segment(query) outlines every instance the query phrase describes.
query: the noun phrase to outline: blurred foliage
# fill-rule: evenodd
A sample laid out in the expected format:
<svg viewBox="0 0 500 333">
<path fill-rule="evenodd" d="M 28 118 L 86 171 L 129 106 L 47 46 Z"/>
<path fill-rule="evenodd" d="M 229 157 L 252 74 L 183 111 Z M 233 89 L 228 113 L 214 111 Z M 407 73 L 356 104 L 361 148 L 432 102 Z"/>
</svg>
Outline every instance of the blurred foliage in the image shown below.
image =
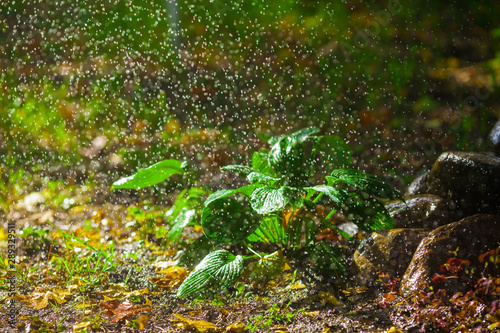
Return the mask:
<svg viewBox="0 0 500 333">
<path fill-rule="evenodd" d="M 193 157 L 201 160 L 209 154 L 199 146 L 213 146 L 214 141 L 232 144 L 240 151 L 248 149 L 235 143 L 259 133 L 277 134 L 312 125 L 338 135 L 359 146 L 356 157 L 369 167 L 373 164 L 400 177 L 406 174 L 397 167 L 423 168 L 441 151 L 447 149 L 484 149 L 487 132 L 499 114 L 500 37 L 498 15 L 500 4 L 493 1 L 440 3 L 418 0 L 404 2 L 393 0 L 364 3 L 360 1 L 278 1 L 270 2 L 145 0 L 105 1 L 37 1 L 17 0 L 1 3 L 0 8 L 0 152 L 5 157 L 0 163 L 8 167 L 47 165 L 62 165 L 72 168 L 90 165 L 83 173 L 105 170 L 119 172 L 176 154 L 193 146 Z"/>
</svg>

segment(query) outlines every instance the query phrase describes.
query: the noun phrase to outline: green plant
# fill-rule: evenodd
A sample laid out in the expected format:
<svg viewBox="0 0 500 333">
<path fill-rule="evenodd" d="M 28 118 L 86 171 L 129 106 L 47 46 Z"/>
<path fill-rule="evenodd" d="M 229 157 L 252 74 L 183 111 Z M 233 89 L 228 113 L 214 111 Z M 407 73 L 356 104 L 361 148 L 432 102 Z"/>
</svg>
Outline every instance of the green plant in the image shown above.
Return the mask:
<svg viewBox="0 0 500 333">
<path fill-rule="evenodd" d="M 316 256 L 318 266 L 324 270 L 334 271 L 338 277 L 345 274 L 339 249 L 331 245 L 316 241 L 317 233 L 327 228 L 335 229 L 346 238 L 351 238 L 328 220 L 336 211 L 341 211 L 363 230 L 368 231 L 393 227 L 392 219 L 383 205 L 377 198 L 403 198 L 399 193 L 377 178 L 360 171 L 347 168 L 351 159 L 349 148 L 339 137 L 332 135 L 317 135 L 320 129 L 309 127 L 290 134 L 269 138 L 270 149 L 253 153 L 251 165 L 230 165 L 222 168 L 245 177 L 250 184 L 234 189 L 223 189 L 210 194 L 205 200 L 200 217 L 196 209 L 192 210 L 189 218 L 180 218 L 171 226 L 171 240 L 177 239 L 185 226 L 196 221 L 198 216 L 205 235 L 218 249 L 207 255 L 182 284 L 178 291 L 178 297 L 198 294 L 210 290 L 223 290 L 233 285 L 243 272 L 244 260 L 257 257 L 264 274 L 280 269 L 283 261 L 270 259 L 269 254 L 257 254 L 250 245 L 256 242 L 272 243 L 279 246 L 309 253 Z M 113 184 L 112 189 L 122 188 L 137 189 L 157 184 L 175 174 L 185 174 L 185 164 L 175 160 L 166 160 L 141 170 L 131 176 L 120 179 Z M 321 201 L 332 207 L 330 213 L 317 224 L 309 215 Z M 234 255 L 220 247 L 244 243 L 252 254 L 248 256 Z M 324 184 L 315 184 L 312 180 L 318 171 L 326 174 Z M 180 212 L 186 212 L 185 202 L 176 216 L 182 216 Z"/>
<path fill-rule="evenodd" d="M 250 316 L 250 321 L 248 325 L 249 332 L 254 332 L 260 329 L 266 329 L 274 325 L 287 323 L 293 320 L 297 317 L 299 313 L 303 313 L 307 308 L 303 308 L 295 311 L 291 311 L 288 309 L 291 303 L 291 300 L 284 308 L 280 308 L 276 303 L 271 306 L 262 314 L 254 316 Z"/>
</svg>

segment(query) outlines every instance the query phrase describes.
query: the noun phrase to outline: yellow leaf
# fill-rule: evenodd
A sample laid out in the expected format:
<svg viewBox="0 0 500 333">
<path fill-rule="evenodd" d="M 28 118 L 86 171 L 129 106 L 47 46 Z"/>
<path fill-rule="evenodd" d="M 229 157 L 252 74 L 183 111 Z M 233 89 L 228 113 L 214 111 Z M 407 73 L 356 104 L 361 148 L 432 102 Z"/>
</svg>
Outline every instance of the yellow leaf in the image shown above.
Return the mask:
<svg viewBox="0 0 500 333">
<path fill-rule="evenodd" d="M 139 330 L 144 330 L 149 320 L 149 316 L 148 316 L 144 314 L 142 315 L 140 315 L 136 320 L 137 323 L 139 327 Z"/>
<path fill-rule="evenodd" d="M 173 266 L 175 267 L 169 267 L 159 272 L 165 275 L 162 277 L 154 277 L 150 280 L 159 287 L 170 288 L 177 284 L 181 283 L 188 276 L 188 272 L 185 268 L 181 267 Z"/>
<path fill-rule="evenodd" d="M 303 314 L 309 317 L 313 317 L 313 318 L 318 316 L 319 315 L 319 311 L 304 311 L 304 313 Z"/>
<path fill-rule="evenodd" d="M 59 304 L 65 303 L 66 302 L 65 298 L 73 294 L 66 290 L 56 286 L 53 290 L 45 290 L 38 286 L 30 295 L 25 297 L 25 299 L 27 302 L 27 306 L 31 307 L 35 309 L 41 309 L 47 307 L 50 301 Z"/>
<path fill-rule="evenodd" d="M 325 328 L 319 333 L 330 333 L 331 331 L 329 327 Z"/>
<path fill-rule="evenodd" d="M 248 329 L 246 325 L 238 321 L 226 327 L 225 331 L 227 332 L 236 333 L 244 332 L 248 331 Z"/>
<path fill-rule="evenodd" d="M 149 300 L 150 299 L 146 297 L 146 300 L 144 305 L 147 306 L 151 306 L 152 304 L 153 303 Z"/>
<path fill-rule="evenodd" d="M 178 322 L 178 326 L 186 329 L 189 328 L 194 328 L 198 331 L 203 333 L 203 332 L 215 330 L 221 329 L 213 324 L 213 323 L 201 320 L 192 320 L 185 318 L 182 316 L 178 314 L 173 314 L 173 315 L 176 319 L 173 320 Z"/>
<path fill-rule="evenodd" d="M 387 333 L 400 333 L 404 332 L 402 330 L 398 328 L 393 326 L 394 327 L 389 328 L 386 332 Z"/>
<path fill-rule="evenodd" d="M 299 282 L 295 282 L 294 284 L 290 285 L 284 289 L 295 290 L 305 289 L 306 287 L 303 283 Z"/>
<path fill-rule="evenodd" d="M 80 332 L 83 330 L 90 331 L 88 332 L 92 331 L 92 323 L 89 321 L 84 321 L 80 323 L 73 326 L 73 332 Z"/>
<path fill-rule="evenodd" d="M 129 295 L 129 287 L 125 286 L 119 284 L 111 283 L 109 285 L 109 289 L 100 292 L 98 293 L 102 294 L 104 298 L 108 300 L 117 299 L 124 299 L 128 297 Z"/>
<path fill-rule="evenodd" d="M 319 292 L 318 295 L 321 300 L 321 301 L 324 305 L 326 302 L 330 302 L 330 303 L 335 306 L 340 303 L 339 302 L 337 298 L 332 294 L 328 292 Z"/>
</svg>

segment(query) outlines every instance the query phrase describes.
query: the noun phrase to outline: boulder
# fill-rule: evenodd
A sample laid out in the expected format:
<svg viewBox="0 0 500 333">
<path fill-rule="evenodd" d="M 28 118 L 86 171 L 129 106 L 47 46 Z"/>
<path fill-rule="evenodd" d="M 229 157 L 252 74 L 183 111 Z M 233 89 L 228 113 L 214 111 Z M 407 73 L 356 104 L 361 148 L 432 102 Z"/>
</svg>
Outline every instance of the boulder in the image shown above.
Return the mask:
<svg viewBox="0 0 500 333">
<path fill-rule="evenodd" d="M 490 133 L 490 137 L 489 135 L 492 145 L 493 143 L 493 149 L 496 155 L 500 157 L 500 120 L 498 120 L 494 126 L 491 132 Z"/>
<path fill-rule="evenodd" d="M 405 194 L 405 196 L 413 196 L 421 194 L 425 194 L 428 193 L 428 179 L 429 171 L 428 171 L 423 174 L 417 177 L 409 186 Z"/>
<path fill-rule="evenodd" d="M 444 152 L 437 160 L 428 175 L 419 181 L 423 183 L 410 192 L 413 194 L 422 194 L 426 193 L 438 195 L 446 199 L 451 199 L 464 216 L 471 215 L 477 213 L 500 213 L 500 158 L 488 153 L 468 152 Z"/>
<path fill-rule="evenodd" d="M 477 214 L 449 224 L 440 227 L 430 232 L 428 236 L 423 239 L 414 254 L 401 282 L 401 293 L 409 298 L 416 291 L 423 290 L 430 282 L 435 273 L 441 274 L 440 266 L 446 263 L 453 256 L 450 252 L 458 249 L 458 253 L 457 258 L 464 260 L 469 260 L 471 263 L 470 267 L 479 267 L 478 256 L 488 250 L 497 248 L 500 241 L 500 215 Z M 460 283 L 456 283 L 447 287 L 449 294 L 459 291 L 464 293 L 466 286 Z M 450 279 L 450 282 L 460 282 L 458 279 Z M 476 270 L 476 274 L 480 274 L 482 270 Z"/>
<path fill-rule="evenodd" d="M 424 194 L 406 198 L 405 202 L 398 200 L 387 203 L 385 206 L 393 219 L 394 223 L 394 228 L 429 228 L 434 229 L 441 226 L 458 220 L 457 216 L 455 212 L 453 202 L 444 199 L 436 195 L 428 194 Z"/>
<path fill-rule="evenodd" d="M 387 273 L 394 277 L 402 277 L 406 269 L 412 258 L 413 254 L 421 240 L 431 231 L 427 229 L 391 229 L 372 232 L 368 237 L 364 239 L 354 254 L 354 260 L 352 269 L 356 282 L 361 285 L 370 286 L 374 284 L 380 273 Z"/>
</svg>

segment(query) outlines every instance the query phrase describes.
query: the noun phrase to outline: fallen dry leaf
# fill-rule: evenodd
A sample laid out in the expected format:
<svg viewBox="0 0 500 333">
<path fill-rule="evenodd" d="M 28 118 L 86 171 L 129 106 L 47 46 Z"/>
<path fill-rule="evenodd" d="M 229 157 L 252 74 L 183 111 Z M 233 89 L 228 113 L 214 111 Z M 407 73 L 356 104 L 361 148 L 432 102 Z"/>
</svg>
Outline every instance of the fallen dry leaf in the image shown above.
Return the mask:
<svg viewBox="0 0 500 333">
<path fill-rule="evenodd" d="M 139 327 L 139 330 L 144 330 L 146 326 L 149 321 L 149 316 L 144 314 L 141 314 L 136 320 L 137 323 Z"/>
<path fill-rule="evenodd" d="M 50 301 L 58 304 L 62 304 L 66 302 L 66 297 L 73 294 L 69 291 L 59 287 L 56 287 L 51 290 L 47 290 L 38 286 L 30 295 L 26 296 L 21 296 L 21 300 L 27 303 L 27 306 L 31 307 L 35 309 L 41 309 L 47 307 Z"/>
<path fill-rule="evenodd" d="M 194 328 L 200 332 L 204 332 L 209 331 L 221 329 L 213 324 L 213 323 L 201 320 L 191 320 L 186 318 L 181 315 L 177 314 L 173 314 L 173 315 L 176 319 L 172 320 L 178 323 L 177 325 L 181 328 L 185 329 L 190 328 Z"/>
<path fill-rule="evenodd" d="M 92 329 L 92 323 L 89 321 L 84 321 L 80 323 L 73 326 L 73 332 L 80 332 L 84 330 L 87 331 L 91 331 Z"/>
<path fill-rule="evenodd" d="M 185 268 L 181 267 L 173 266 L 175 267 L 169 267 L 159 272 L 165 275 L 162 277 L 156 277 L 150 278 L 152 282 L 159 287 L 170 288 L 182 282 L 189 274 Z"/>
<path fill-rule="evenodd" d="M 226 327 L 225 331 L 227 332 L 236 333 L 247 332 L 248 330 L 247 326 L 244 324 L 238 321 Z"/>
<path fill-rule="evenodd" d="M 140 312 L 151 311 L 151 308 L 138 305 L 134 305 L 131 301 L 127 300 L 121 303 L 115 300 L 109 300 L 111 301 L 102 300 L 99 305 L 100 307 L 108 310 L 107 313 L 108 316 L 112 317 L 112 321 L 116 323 L 123 319 L 125 319 L 135 314 Z"/>
</svg>

